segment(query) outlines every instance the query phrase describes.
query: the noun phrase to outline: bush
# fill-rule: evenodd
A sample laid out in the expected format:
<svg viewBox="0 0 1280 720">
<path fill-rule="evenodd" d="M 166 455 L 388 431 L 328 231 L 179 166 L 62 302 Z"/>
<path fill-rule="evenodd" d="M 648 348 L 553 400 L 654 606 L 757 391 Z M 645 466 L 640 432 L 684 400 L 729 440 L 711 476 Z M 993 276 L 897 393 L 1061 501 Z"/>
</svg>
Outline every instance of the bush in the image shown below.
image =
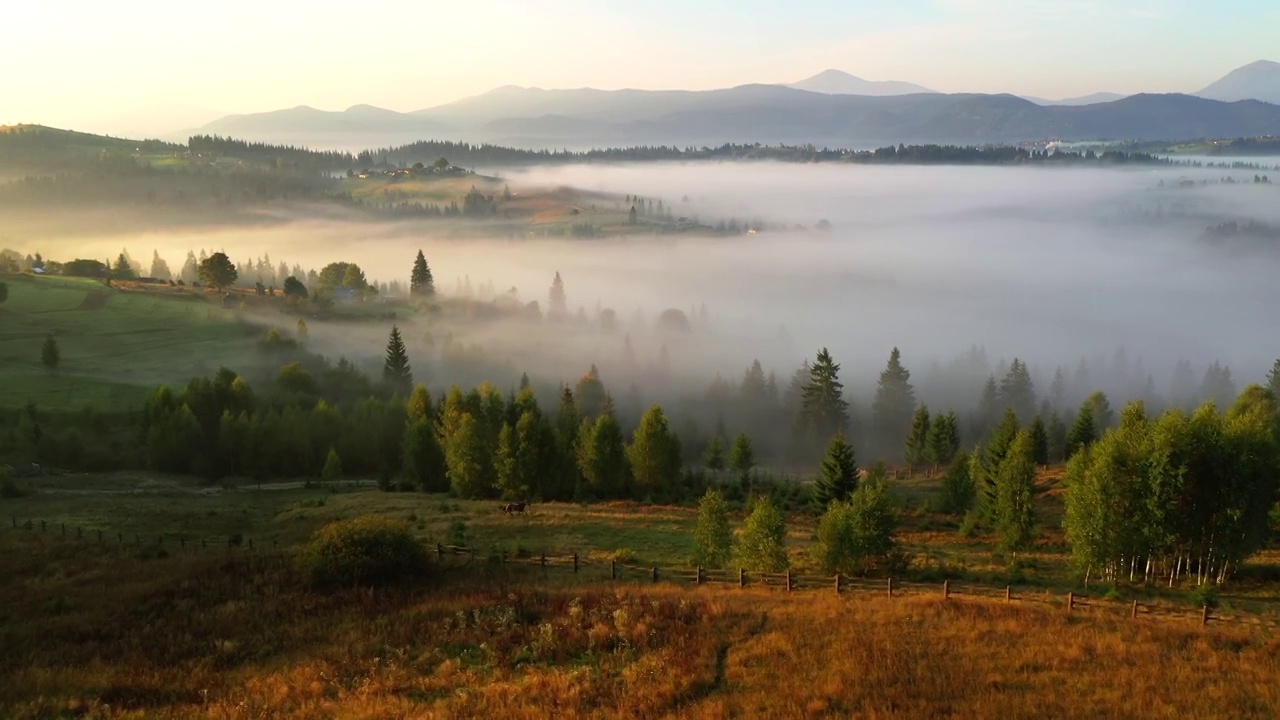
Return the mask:
<svg viewBox="0 0 1280 720">
<path fill-rule="evenodd" d="M 1212 609 L 1217 608 L 1219 604 L 1219 597 L 1215 588 L 1209 585 L 1202 585 L 1197 587 L 1189 593 L 1187 597 L 1190 602 L 1198 607 L 1202 607 L 1206 606 Z"/>
<path fill-rule="evenodd" d="M 424 545 L 412 534 L 410 526 L 403 521 L 381 517 L 367 516 L 330 523 L 319 530 L 304 550 L 304 559 L 314 584 L 319 587 L 382 586 L 401 582 L 424 575 L 429 566 L 429 555 Z"/>
</svg>

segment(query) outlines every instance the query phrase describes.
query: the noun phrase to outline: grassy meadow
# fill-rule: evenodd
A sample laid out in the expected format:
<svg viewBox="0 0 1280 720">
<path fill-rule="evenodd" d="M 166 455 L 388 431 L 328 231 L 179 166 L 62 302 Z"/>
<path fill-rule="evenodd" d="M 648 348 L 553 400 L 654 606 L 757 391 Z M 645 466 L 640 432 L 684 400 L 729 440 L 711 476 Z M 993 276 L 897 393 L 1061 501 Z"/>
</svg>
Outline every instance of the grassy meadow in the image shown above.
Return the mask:
<svg viewBox="0 0 1280 720">
<path fill-rule="evenodd" d="M 9 298 L 0 308 L 0 406 L 14 407 L 33 402 L 46 409 L 77 410 L 87 406 L 106 412 L 137 409 L 150 389 L 167 382 L 184 382 L 195 375 L 208 373 L 243 356 L 262 332 L 256 327 L 240 322 L 231 311 L 225 310 L 198 291 L 139 290 L 110 287 L 94 279 L 9 275 L 0 277 L 9 286 Z M 49 334 L 57 340 L 62 360 L 54 371 L 41 364 L 41 347 Z"/>
</svg>

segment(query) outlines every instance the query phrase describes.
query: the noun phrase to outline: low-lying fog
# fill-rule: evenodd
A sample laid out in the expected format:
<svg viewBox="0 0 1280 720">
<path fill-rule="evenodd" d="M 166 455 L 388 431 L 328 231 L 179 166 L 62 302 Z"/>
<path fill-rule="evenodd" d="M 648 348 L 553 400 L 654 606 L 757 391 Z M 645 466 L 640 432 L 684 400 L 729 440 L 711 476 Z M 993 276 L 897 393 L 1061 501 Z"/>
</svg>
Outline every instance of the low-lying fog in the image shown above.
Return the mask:
<svg viewBox="0 0 1280 720">
<path fill-rule="evenodd" d="M 663 308 L 707 308 L 710 320 L 694 327 L 711 341 L 670 348 L 672 371 L 696 370 L 701 381 L 717 370 L 735 378 L 756 357 L 784 383 L 794 368 L 823 345 L 831 348 L 851 388 L 872 384 L 895 344 L 919 379 L 933 359 L 944 363 L 976 343 L 994 361 L 1019 356 L 1030 363 L 1042 392 L 1056 365 L 1072 368 L 1080 357 L 1109 356 L 1122 345 L 1130 359 L 1141 357 L 1162 393 L 1180 357 L 1202 366 L 1217 359 L 1231 366 L 1238 384 L 1261 380 L 1280 351 L 1273 318 L 1280 294 L 1275 265 L 1266 256 L 1207 245 L 1197 239 L 1206 226 L 1227 219 L 1280 222 L 1280 184 L 1253 185 L 1253 171 L 1170 167 L 1113 168 L 905 167 L 736 163 L 687 165 L 577 166 L 502 173 L 514 187 L 562 185 L 663 199 L 675 216 L 764 222 L 773 227 L 830 221 L 830 231 L 774 231 L 730 237 L 645 236 L 608 240 L 443 240 L 429 224 L 357 224 L 303 220 L 265 230 L 228 230 L 199 235 L 159 234 L 76 241 L 79 254 L 112 258 L 124 245 L 140 260 L 157 248 L 176 272 L 189 248 L 222 248 L 237 260 L 263 255 L 316 268 L 336 259 L 357 262 L 373 280 L 406 280 L 415 251 L 424 249 L 441 291 L 453 292 L 457 278 L 519 290 L 520 301 L 539 300 L 545 312 L 552 273 L 562 274 L 571 311 L 614 308 L 624 326 L 640 311 L 649 324 Z M 572 366 L 544 370 L 570 382 L 594 359 L 604 366 L 618 356 L 621 332 L 613 340 L 598 340 L 572 354 Z M 1213 184 L 1180 189 L 1179 179 L 1210 180 Z M 539 363 L 532 352 L 514 358 L 517 366 Z M 547 346 L 536 330 L 526 339 L 530 348 Z M 658 352 L 636 343 L 642 361 Z M 1228 175 L 1249 185 L 1217 184 Z"/>
</svg>

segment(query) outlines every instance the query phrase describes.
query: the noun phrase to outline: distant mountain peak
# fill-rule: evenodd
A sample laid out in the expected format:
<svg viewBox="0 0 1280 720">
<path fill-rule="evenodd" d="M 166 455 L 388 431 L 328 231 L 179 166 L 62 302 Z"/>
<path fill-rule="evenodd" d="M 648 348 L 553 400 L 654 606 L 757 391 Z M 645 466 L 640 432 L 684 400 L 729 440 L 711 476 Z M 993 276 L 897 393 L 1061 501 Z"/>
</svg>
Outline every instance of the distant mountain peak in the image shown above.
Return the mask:
<svg viewBox="0 0 1280 720">
<path fill-rule="evenodd" d="M 936 92 L 930 89 L 911 83 L 899 81 L 870 81 L 842 70 L 829 68 L 809 77 L 787 86 L 792 88 L 827 94 L 838 94 L 886 96 Z"/>
<path fill-rule="evenodd" d="M 1258 60 L 1233 70 L 1196 94 L 1202 97 L 1224 101 L 1257 100 L 1274 104 L 1280 104 L 1280 63 L 1268 60 Z"/>
</svg>

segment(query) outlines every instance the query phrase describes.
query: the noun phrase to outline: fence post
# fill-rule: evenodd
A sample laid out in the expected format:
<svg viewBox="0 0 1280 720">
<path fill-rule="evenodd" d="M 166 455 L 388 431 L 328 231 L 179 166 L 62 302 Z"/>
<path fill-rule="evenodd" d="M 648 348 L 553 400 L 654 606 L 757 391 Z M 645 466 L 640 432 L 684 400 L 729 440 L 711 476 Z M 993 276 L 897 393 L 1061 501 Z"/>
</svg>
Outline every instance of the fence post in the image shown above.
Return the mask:
<svg viewBox="0 0 1280 720">
<path fill-rule="evenodd" d="M 893 596 L 893 580 L 891 576 L 887 581 L 887 589 L 888 596 L 891 600 Z"/>
<path fill-rule="evenodd" d="M 573 565 L 574 573 L 577 573 L 579 569 L 579 557 L 576 551 L 573 555 Z"/>
<path fill-rule="evenodd" d="M 696 576 L 695 583 L 700 586 L 703 582 L 703 569 L 699 564 L 696 568 Z"/>
<path fill-rule="evenodd" d="M 1067 601 L 1067 608 L 1068 612 L 1072 611 L 1074 607 L 1074 593 L 1069 590 Z"/>
<path fill-rule="evenodd" d="M 65 523 L 61 523 L 60 526 L 61 529 L 60 534 L 63 536 L 67 535 L 66 534 L 66 528 Z"/>
<path fill-rule="evenodd" d="M 1006 586 L 1005 598 L 1007 602 L 1012 600 L 1011 599 L 1011 588 L 1010 586 Z"/>
<path fill-rule="evenodd" d="M 546 552 L 543 552 L 540 557 L 540 563 L 542 567 L 545 567 L 547 563 L 547 559 L 545 553 Z"/>
<path fill-rule="evenodd" d="M 437 543 L 436 546 L 438 558 L 443 558 L 444 552 L 443 546 L 441 543 Z"/>
<path fill-rule="evenodd" d="M 944 600 L 948 600 L 950 595 L 949 584 L 949 580 L 944 580 L 943 587 Z"/>
<path fill-rule="evenodd" d="M 792 589 L 792 578 L 791 571 L 788 569 L 785 574 L 786 585 L 786 589 L 789 593 Z"/>
<path fill-rule="evenodd" d="M 1202 626 L 1206 626 L 1210 619 L 1210 609 L 1207 604 L 1202 607 Z"/>
<path fill-rule="evenodd" d="M 610 559 L 610 579 L 615 581 L 617 577 L 616 568 L 616 559 Z"/>
<path fill-rule="evenodd" d="M 185 537 L 181 538 L 180 539 L 180 548 L 184 550 L 185 550 Z"/>
<path fill-rule="evenodd" d="M 205 538 L 201 538 L 201 548 L 204 549 L 207 547 L 207 542 Z"/>
<path fill-rule="evenodd" d="M 44 532 L 46 531 L 46 522 L 45 520 L 41 520 L 41 531 Z"/>
<path fill-rule="evenodd" d="M 656 583 L 658 580 L 658 569 L 655 565 L 652 569 L 652 581 Z"/>
<path fill-rule="evenodd" d="M 1138 615 L 1138 603 L 1135 599 L 1132 604 L 1131 617 L 1136 619 Z"/>
<path fill-rule="evenodd" d="M 835 577 L 835 592 L 838 597 L 841 593 L 841 574 L 836 572 Z"/>
<path fill-rule="evenodd" d="M 123 543 L 123 534 L 118 532 L 117 536 L 118 538 L 118 543 L 122 545 Z"/>
<path fill-rule="evenodd" d="M 744 568 L 740 567 L 739 578 L 739 588 L 745 588 L 746 581 L 745 570 Z"/>
<path fill-rule="evenodd" d="M 254 547 L 252 538 L 248 538 L 248 547 L 251 551 Z"/>
</svg>

